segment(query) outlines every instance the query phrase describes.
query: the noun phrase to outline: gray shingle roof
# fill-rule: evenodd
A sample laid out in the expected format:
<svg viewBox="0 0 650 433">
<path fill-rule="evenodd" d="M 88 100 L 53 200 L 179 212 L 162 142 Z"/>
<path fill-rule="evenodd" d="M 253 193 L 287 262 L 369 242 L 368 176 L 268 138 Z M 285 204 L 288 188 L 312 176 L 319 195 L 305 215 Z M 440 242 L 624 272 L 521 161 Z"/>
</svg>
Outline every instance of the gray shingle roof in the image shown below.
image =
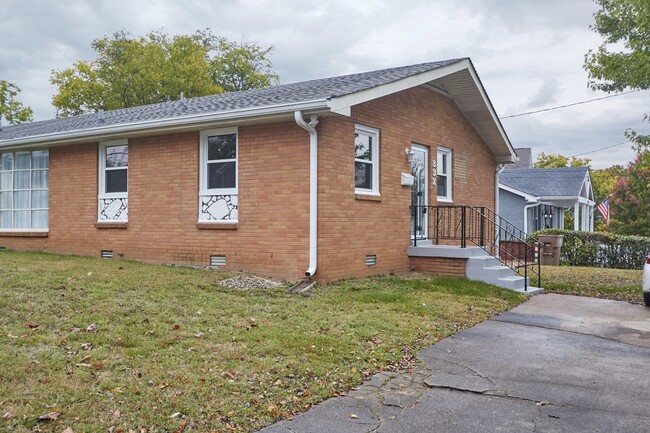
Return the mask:
<svg viewBox="0 0 650 433">
<path fill-rule="evenodd" d="M 96 113 L 51 120 L 33 122 L 14 126 L 3 126 L 0 132 L 0 146 L 3 140 L 26 138 L 47 134 L 89 130 L 101 126 L 112 126 L 211 113 L 226 113 L 230 111 L 256 108 L 271 107 L 280 105 L 313 101 L 324 101 L 330 98 L 344 96 L 390 83 L 456 63 L 465 59 L 453 59 L 443 61 L 433 62 L 308 81 L 267 87 L 266 88 L 187 99 L 183 102 L 174 101 L 124 109 L 106 111 L 104 122 L 100 124 Z"/>
<path fill-rule="evenodd" d="M 514 164 L 510 164 L 505 167 L 508 169 L 513 169 L 532 168 L 532 152 L 531 148 L 514 148 L 515 152 L 516 152 L 519 159 Z"/>
<path fill-rule="evenodd" d="M 579 196 L 586 175 L 588 171 L 588 167 L 565 167 L 563 168 L 542 168 L 522 169 L 504 170 L 500 175 L 499 179 L 500 183 L 537 197 L 557 197 L 561 196 L 572 197 Z"/>
</svg>

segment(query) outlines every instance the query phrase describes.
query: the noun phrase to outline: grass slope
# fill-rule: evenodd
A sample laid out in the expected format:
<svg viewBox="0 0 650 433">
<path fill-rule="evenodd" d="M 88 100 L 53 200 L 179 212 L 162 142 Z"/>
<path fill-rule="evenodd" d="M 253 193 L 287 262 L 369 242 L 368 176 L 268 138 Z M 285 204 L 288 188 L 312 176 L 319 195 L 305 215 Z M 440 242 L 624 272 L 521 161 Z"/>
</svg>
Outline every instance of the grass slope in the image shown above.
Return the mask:
<svg viewBox="0 0 650 433">
<path fill-rule="evenodd" d="M 16 432 L 61 432 L 69 427 L 75 432 L 102 432 L 250 431 L 302 411 L 331 396 L 343 393 L 376 371 L 392 368 L 420 348 L 522 302 L 522 296 L 482 284 L 454 278 L 374 278 L 347 281 L 317 289 L 310 297 L 290 295 L 283 289 L 247 291 L 228 290 L 218 283 L 229 274 L 207 270 L 153 265 L 128 261 L 0 251 L 0 417 L 0 430 Z M 40 416 L 53 412 L 52 420 L 39 420 Z M 92 323 L 97 331 L 85 331 Z"/>
</svg>

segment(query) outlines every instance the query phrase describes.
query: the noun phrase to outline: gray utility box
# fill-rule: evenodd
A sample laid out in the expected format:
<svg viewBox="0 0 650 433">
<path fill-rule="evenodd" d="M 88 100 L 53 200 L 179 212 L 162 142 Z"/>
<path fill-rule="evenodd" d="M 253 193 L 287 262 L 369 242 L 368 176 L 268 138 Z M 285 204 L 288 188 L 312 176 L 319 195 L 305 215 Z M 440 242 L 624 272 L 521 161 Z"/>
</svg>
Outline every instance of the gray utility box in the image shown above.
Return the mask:
<svg viewBox="0 0 650 433">
<path fill-rule="evenodd" d="M 541 265 L 560 266 L 560 254 L 563 243 L 563 235 L 539 235 L 539 241 L 543 247 L 541 261 Z"/>
</svg>

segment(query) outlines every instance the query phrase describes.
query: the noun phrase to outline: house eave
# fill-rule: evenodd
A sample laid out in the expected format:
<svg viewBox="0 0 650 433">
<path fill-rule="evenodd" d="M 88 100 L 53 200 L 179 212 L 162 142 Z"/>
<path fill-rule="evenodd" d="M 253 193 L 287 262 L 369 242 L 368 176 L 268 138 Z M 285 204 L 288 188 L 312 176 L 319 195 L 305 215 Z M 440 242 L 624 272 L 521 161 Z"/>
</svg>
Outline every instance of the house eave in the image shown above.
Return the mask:
<svg viewBox="0 0 650 433">
<path fill-rule="evenodd" d="M 146 135 L 156 132 L 177 132 L 219 126 L 224 124 L 235 125 L 249 121 L 261 122 L 267 120 L 273 120 L 292 119 L 295 111 L 299 110 L 309 114 L 328 112 L 329 108 L 325 100 L 316 100 L 304 102 L 261 107 L 212 113 L 205 113 L 193 115 L 126 123 L 115 125 L 99 126 L 90 128 L 24 137 L 0 141 L 0 149 L 7 150 L 18 148 L 40 147 L 52 145 L 77 143 L 81 142 L 96 141 L 122 136 Z"/>
</svg>

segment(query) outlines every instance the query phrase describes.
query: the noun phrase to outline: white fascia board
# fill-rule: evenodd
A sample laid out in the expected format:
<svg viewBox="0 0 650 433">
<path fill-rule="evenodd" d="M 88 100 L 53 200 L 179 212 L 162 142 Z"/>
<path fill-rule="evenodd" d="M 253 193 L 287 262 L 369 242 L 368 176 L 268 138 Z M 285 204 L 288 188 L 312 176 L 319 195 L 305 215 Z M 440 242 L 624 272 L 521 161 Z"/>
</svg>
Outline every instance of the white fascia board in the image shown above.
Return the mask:
<svg viewBox="0 0 650 433">
<path fill-rule="evenodd" d="M 227 111 L 215 113 L 206 113 L 186 116 L 95 127 L 86 129 L 69 131 L 38 135 L 0 141 L 0 149 L 22 147 L 37 147 L 51 144 L 80 142 L 94 140 L 99 140 L 103 138 L 118 135 L 124 135 L 135 132 L 148 132 L 163 131 L 171 129 L 184 128 L 188 129 L 199 127 L 203 124 L 214 122 L 234 122 L 250 119 L 279 117 L 285 115 L 292 115 L 297 110 L 308 111 L 320 111 L 329 110 L 325 99 L 305 102 Z"/>
<path fill-rule="evenodd" d="M 571 201 L 575 203 L 581 203 L 590 205 L 594 205 L 594 201 L 584 197 L 578 196 L 541 196 L 542 201 L 560 201 L 567 202 Z"/>
<path fill-rule="evenodd" d="M 350 116 L 352 106 L 415 87 L 419 86 L 459 71 L 469 68 L 470 64 L 468 59 L 464 59 L 452 64 L 419 74 L 369 89 L 339 97 L 330 98 L 328 102 L 332 112 L 348 116 Z"/>
<path fill-rule="evenodd" d="M 540 198 L 524 192 L 515 188 L 506 185 L 501 183 L 499 183 L 499 188 L 524 198 L 529 202 L 537 202 L 541 199 Z"/>
</svg>

